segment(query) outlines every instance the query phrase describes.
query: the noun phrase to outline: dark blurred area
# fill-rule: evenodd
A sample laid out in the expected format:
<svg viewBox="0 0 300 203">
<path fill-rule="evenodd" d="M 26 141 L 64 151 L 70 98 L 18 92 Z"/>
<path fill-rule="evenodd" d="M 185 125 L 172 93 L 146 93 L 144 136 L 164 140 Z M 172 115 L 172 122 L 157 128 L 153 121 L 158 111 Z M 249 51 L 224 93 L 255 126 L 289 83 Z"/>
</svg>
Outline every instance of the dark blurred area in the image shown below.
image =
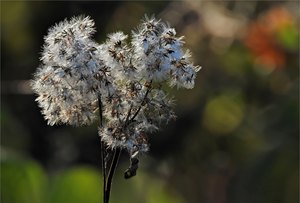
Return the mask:
<svg viewBox="0 0 300 203">
<path fill-rule="evenodd" d="M 39 59 L 43 44 L 43 38 L 47 33 L 48 28 L 65 19 L 78 15 L 88 15 L 95 20 L 97 31 L 94 38 L 99 43 L 103 42 L 109 33 L 121 30 L 128 34 L 138 25 L 145 14 L 152 14 L 175 27 L 179 35 L 185 35 L 186 47 L 192 51 L 194 63 L 203 66 L 197 76 L 195 88 L 191 90 L 169 89 L 176 100 L 175 112 L 179 118 L 150 137 L 151 147 L 150 152 L 142 157 L 137 176 L 129 180 L 124 180 L 122 174 L 129 164 L 126 153 L 121 158 L 112 189 L 111 202 L 156 203 L 299 203 L 299 3 L 295 1 L 199 1 L 188 0 L 184 1 L 87 1 L 56 1 L 52 2 L 36 1 L 1 1 L 1 203 L 40 203 L 79 202 L 92 203 L 101 202 L 102 197 L 100 140 L 97 134 L 97 123 L 89 127 L 76 128 L 65 126 L 48 127 L 41 114 L 29 85 L 29 81 L 39 64 Z"/>
</svg>

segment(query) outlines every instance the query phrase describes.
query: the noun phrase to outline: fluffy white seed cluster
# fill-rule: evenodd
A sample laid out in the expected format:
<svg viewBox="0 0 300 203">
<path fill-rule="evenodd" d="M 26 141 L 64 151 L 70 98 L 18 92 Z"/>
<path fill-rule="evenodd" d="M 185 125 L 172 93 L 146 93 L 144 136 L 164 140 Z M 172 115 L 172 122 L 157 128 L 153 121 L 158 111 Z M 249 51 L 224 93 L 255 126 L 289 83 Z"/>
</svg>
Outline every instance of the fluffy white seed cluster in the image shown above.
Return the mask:
<svg viewBox="0 0 300 203">
<path fill-rule="evenodd" d="M 126 149 L 133 158 L 139 153 L 147 151 L 149 147 L 147 133 L 158 130 L 162 123 L 168 122 L 176 117 L 172 109 L 173 101 L 162 88 L 164 81 L 172 87 L 193 88 L 196 75 L 200 68 L 190 63 L 190 54 L 188 50 L 184 52 L 182 48 L 183 44 L 183 37 L 176 37 L 175 29 L 154 18 L 146 18 L 136 30 L 132 32 L 132 38 L 130 42 L 127 35 L 122 32 L 118 32 L 108 35 L 108 39 L 102 44 L 98 44 L 91 39 L 95 31 L 94 22 L 88 17 L 78 17 L 71 20 L 62 22 L 50 29 L 48 34 L 45 38 L 45 43 L 41 58 L 42 64 L 37 70 L 32 85 L 34 92 L 38 95 L 37 100 L 44 116 L 50 125 L 59 124 L 66 124 L 78 126 L 92 123 L 98 115 L 97 110 L 101 111 L 103 119 L 99 128 L 99 134 L 108 147 Z M 101 103 L 102 108 L 98 110 L 98 102 Z"/>
<path fill-rule="evenodd" d="M 174 28 L 169 27 L 169 25 L 165 24 L 154 18 L 149 19 L 147 17 L 144 22 L 139 27 L 137 31 L 133 33 L 132 43 L 134 50 L 135 65 L 139 68 L 140 73 L 140 77 L 159 82 L 165 81 L 169 81 L 170 86 L 184 87 L 190 89 L 194 87 L 194 81 L 196 76 L 196 72 L 200 71 L 200 66 L 194 66 L 189 60 L 191 56 L 188 50 L 183 53 L 182 47 L 184 43 L 183 37 L 176 37 L 176 32 Z"/>
<path fill-rule="evenodd" d="M 49 34 L 45 38 L 45 43 L 41 59 L 42 63 L 40 68 L 36 72 L 34 81 L 32 83 L 32 88 L 38 95 L 37 100 L 48 123 L 51 125 L 63 123 L 77 126 L 80 125 L 90 124 L 95 118 L 97 96 L 97 92 L 100 85 L 98 80 L 94 77 L 95 73 L 99 71 L 101 63 L 95 55 L 95 47 L 99 45 L 90 39 L 91 35 L 95 32 L 94 23 L 91 19 L 79 17 L 80 18 L 73 18 L 70 22 L 66 21 L 60 23 L 49 30 Z"/>
</svg>

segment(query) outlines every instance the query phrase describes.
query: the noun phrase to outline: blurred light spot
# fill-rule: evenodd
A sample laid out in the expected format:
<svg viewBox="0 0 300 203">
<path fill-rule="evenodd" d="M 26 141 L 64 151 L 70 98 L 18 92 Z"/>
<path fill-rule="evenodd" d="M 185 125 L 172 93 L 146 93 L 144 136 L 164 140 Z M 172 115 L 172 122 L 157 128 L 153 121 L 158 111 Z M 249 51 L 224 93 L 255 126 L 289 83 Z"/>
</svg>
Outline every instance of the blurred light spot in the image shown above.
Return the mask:
<svg viewBox="0 0 300 203">
<path fill-rule="evenodd" d="M 139 178 L 134 179 L 132 180 L 135 188 L 135 193 L 140 195 L 141 196 L 140 201 L 136 201 L 138 202 L 157 203 L 183 203 L 185 202 L 183 198 L 181 196 L 179 191 L 173 190 L 173 188 L 169 187 L 168 186 L 163 180 L 147 174 L 139 172 Z"/>
<path fill-rule="evenodd" d="M 222 54 L 226 53 L 228 49 L 232 43 L 233 42 L 233 38 L 227 38 L 213 37 L 211 41 L 210 42 L 210 47 L 212 51 L 218 54 Z"/>
<path fill-rule="evenodd" d="M 220 135 L 231 133 L 233 131 L 238 127 L 242 120 L 244 116 L 244 103 L 240 97 L 237 97 L 231 94 L 223 94 L 212 99 L 208 102 L 205 108 L 204 114 L 203 123 L 206 129 L 212 133 Z"/>
<path fill-rule="evenodd" d="M 278 31 L 276 34 L 277 39 L 281 46 L 282 46 L 286 49 L 290 51 L 295 51 L 298 49 L 299 43 L 298 44 L 299 37 L 299 33 L 296 26 L 292 26 L 288 25 L 279 30 Z"/>
<path fill-rule="evenodd" d="M 290 79 L 285 73 L 281 71 L 282 72 L 277 72 L 271 75 L 270 82 L 270 87 L 273 93 L 280 94 L 280 95 L 287 94 L 290 89 L 292 85 L 292 83 Z"/>
<path fill-rule="evenodd" d="M 276 66 L 275 65 L 270 63 L 271 64 L 267 64 L 263 62 L 264 60 L 264 59 L 260 57 L 256 57 L 258 58 L 254 59 L 253 63 L 253 67 L 255 72 L 260 75 L 265 75 L 263 76 L 270 75 L 276 68 Z"/>
<path fill-rule="evenodd" d="M 220 58 L 221 59 L 222 69 L 229 75 L 243 80 L 246 76 L 250 61 L 249 57 L 245 52 L 243 49 L 231 47 L 233 48 L 229 49 L 231 50 L 224 53 L 223 54 Z"/>
<path fill-rule="evenodd" d="M 101 175 L 95 169 L 87 167 L 77 167 L 75 168 L 64 172 L 64 173 L 57 177 L 56 181 L 53 186 L 51 193 L 51 202 L 60 203 L 72 202 L 73 203 L 83 203 L 81 202 L 90 203 L 94 203 L 101 202 L 102 191 L 101 180 Z"/>
<path fill-rule="evenodd" d="M 2 32 L 1 32 L 5 45 L 11 50 L 13 54 L 20 55 L 25 54 L 23 53 L 31 47 L 33 38 L 32 38 L 29 21 L 29 15 L 30 11 L 29 10 L 28 3 L 24 1 L 5 1 L 2 5 L 1 24 Z"/>
<path fill-rule="evenodd" d="M 15 80 L 11 81 L 2 81 L 1 90 L 2 93 L 7 94 L 31 94 L 33 93 L 30 86 L 30 81 L 28 80 Z"/>
<path fill-rule="evenodd" d="M 254 62 L 263 65 L 259 67 L 268 69 L 272 72 L 274 70 L 279 68 L 283 68 L 286 64 L 287 60 L 286 53 L 286 49 L 290 50 L 297 50 L 298 33 L 296 27 L 296 18 L 287 8 L 280 6 L 274 6 L 256 20 L 251 22 L 248 27 L 246 33 L 244 42 L 254 57 Z"/>
<path fill-rule="evenodd" d="M 241 16 L 234 16 L 228 11 L 222 7 L 216 5 L 216 4 L 211 3 L 207 3 L 203 5 L 202 13 L 203 11 L 203 22 L 205 27 L 208 32 L 214 36 L 224 38 L 234 38 L 240 31 L 244 26 L 245 22 L 244 18 Z"/>
<path fill-rule="evenodd" d="M 47 177 L 42 167 L 37 163 L 33 161 L 29 161 L 12 158 L 1 162 L 1 202 L 18 203 L 22 202 L 23 203 L 39 203 L 44 202 L 46 193 L 47 181 Z"/>
</svg>

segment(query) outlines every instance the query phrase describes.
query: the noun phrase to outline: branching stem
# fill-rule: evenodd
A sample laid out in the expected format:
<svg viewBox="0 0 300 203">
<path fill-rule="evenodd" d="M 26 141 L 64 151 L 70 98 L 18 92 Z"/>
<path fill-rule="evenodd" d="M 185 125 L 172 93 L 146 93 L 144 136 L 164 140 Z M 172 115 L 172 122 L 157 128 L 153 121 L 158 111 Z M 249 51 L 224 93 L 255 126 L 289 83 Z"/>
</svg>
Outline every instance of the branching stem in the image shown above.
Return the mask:
<svg viewBox="0 0 300 203">
<path fill-rule="evenodd" d="M 138 109 L 135 113 L 130 120 L 132 122 L 138 114 L 140 111 L 145 102 L 146 99 L 151 89 L 151 87 L 148 87 L 147 91 L 146 92 L 142 102 L 141 103 L 141 104 Z M 150 81 L 150 86 L 152 82 L 153 81 Z"/>
<path fill-rule="evenodd" d="M 106 152 L 105 145 L 105 144 L 102 140 L 101 142 L 101 155 L 102 164 L 103 184 L 103 203 L 109 203 L 110 192 L 113 178 L 118 162 L 121 153 L 121 149 L 118 149 L 120 148 L 114 150 L 114 156 L 112 161 L 111 162 L 110 168 L 108 174 L 106 172 L 107 161 L 105 158 L 107 155 L 107 153 L 112 153 L 110 152 Z M 100 124 L 100 128 L 103 127 L 103 117 L 102 106 L 101 97 L 99 94 L 98 99 L 99 110 Z"/>
</svg>

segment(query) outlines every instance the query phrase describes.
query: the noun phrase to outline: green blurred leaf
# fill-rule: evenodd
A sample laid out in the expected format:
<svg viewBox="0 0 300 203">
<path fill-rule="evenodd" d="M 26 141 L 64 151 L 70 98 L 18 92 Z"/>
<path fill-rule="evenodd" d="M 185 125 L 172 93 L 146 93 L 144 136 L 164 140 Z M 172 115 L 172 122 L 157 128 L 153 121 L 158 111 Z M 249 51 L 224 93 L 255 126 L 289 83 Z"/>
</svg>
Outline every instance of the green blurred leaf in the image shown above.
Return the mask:
<svg viewBox="0 0 300 203">
<path fill-rule="evenodd" d="M 50 202 L 53 203 L 98 203 L 102 202 L 102 182 L 100 173 L 93 169 L 88 167 L 79 167 L 67 171 L 57 176 L 52 186 Z"/>
<path fill-rule="evenodd" d="M 164 180 L 156 178 L 155 176 L 152 176 L 147 173 L 143 173 L 143 171 L 139 169 L 137 176 L 127 180 L 124 179 L 120 174 L 115 177 L 112 190 L 110 203 L 118 203 L 122 202 L 127 203 L 127 202 L 134 203 L 183 203 L 184 201 L 180 195 L 172 188 L 167 187 L 166 183 Z"/>
<path fill-rule="evenodd" d="M 147 197 L 147 203 L 181 203 L 183 202 L 181 198 L 180 198 L 174 194 L 171 193 L 167 191 L 165 187 L 157 182 L 149 187 L 149 189 Z"/>
<path fill-rule="evenodd" d="M 299 32 L 298 34 L 297 29 L 296 27 L 291 25 L 287 25 L 279 30 L 276 34 L 277 39 L 280 44 L 285 48 L 292 51 L 296 51 L 298 48 Z"/>
<path fill-rule="evenodd" d="M 46 193 L 47 179 L 45 173 L 41 167 L 36 163 L 32 161 L 7 160 L 6 160 L 1 162 L 1 203 L 44 203 Z"/>
<path fill-rule="evenodd" d="M 225 134 L 230 133 L 238 127 L 244 117 L 244 113 L 245 105 L 240 95 L 237 95 L 233 92 L 228 91 L 221 94 L 223 95 L 212 98 L 207 104 L 205 108 L 204 115 L 204 125 L 211 133 L 218 134 Z"/>
</svg>

